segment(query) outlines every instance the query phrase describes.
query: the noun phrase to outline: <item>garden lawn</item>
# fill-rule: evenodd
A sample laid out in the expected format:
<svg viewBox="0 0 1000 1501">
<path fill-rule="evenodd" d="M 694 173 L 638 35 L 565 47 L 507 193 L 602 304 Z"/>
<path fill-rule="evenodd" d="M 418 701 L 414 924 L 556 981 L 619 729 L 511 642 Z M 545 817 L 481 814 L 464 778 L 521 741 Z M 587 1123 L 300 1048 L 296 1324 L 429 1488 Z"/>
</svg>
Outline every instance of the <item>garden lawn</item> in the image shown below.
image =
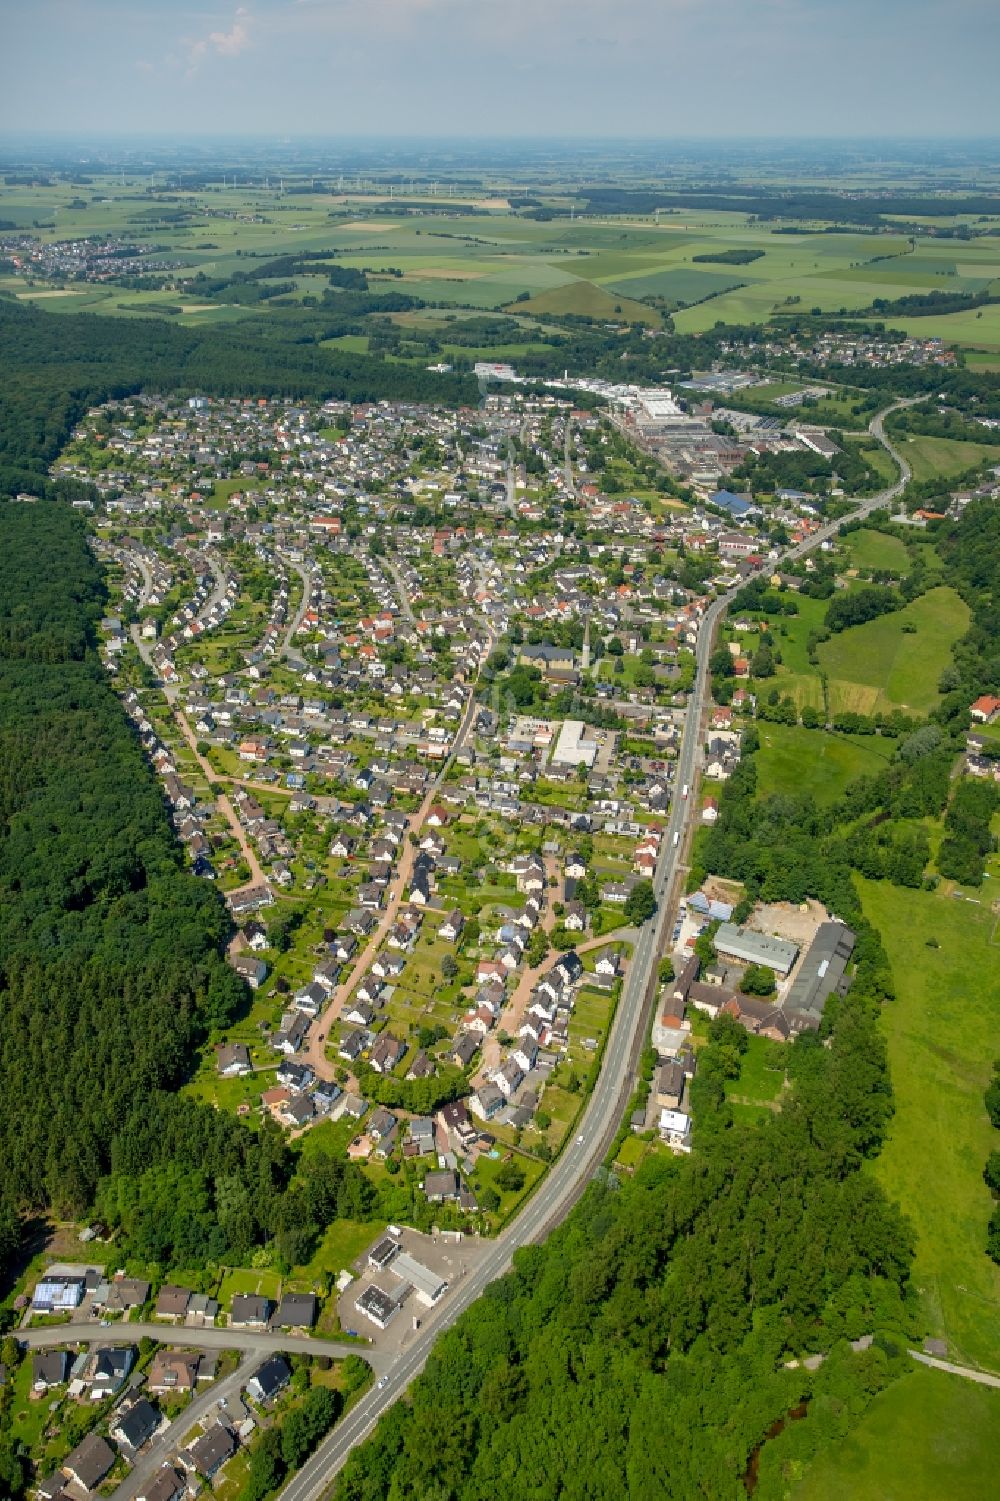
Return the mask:
<svg viewBox="0 0 1000 1501">
<path fill-rule="evenodd" d="M 862 774 L 873 774 L 882 769 L 891 757 L 895 743 L 878 738 L 847 735 L 759 721 L 760 749 L 757 757 L 758 795 L 809 793 L 820 805 L 835 802 L 850 782 Z"/>
<path fill-rule="evenodd" d="M 916 1252 L 913 1278 L 930 1332 L 947 1340 L 954 1359 L 1000 1372 L 1000 1270 L 985 1254 L 987 1226 L 993 1205 L 981 1175 L 989 1152 L 997 1147 L 997 1134 L 990 1125 L 983 1100 L 993 1058 L 1000 1054 L 1000 949 L 997 945 L 997 919 L 987 899 L 980 905 L 938 892 L 913 891 L 864 880 L 858 882 L 865 914 L 880 932 L 894 970 L 897 998 L 882 1013 L 896 1107 L 887 1143 L 871 1169 L 892 1200 L 897 1200 L 915 1228 Z M 989 881 L 986 890 L 995 895 L 997 883 Z"/>
<path fill-rule="evenodd" d="M 731 1092 L 734 1097 L 753 1103 L 769 1104 L 777 1100 L 784 1088 L 786 1045 L 760 1037 L 750 1036 L 747 1052 L 743 1055 L 740 1078 L 727 1087 L 727 1093 Z"/>
<path fill-rule="evenodd" d="M 1000 1460 L 1000 1392 L 933 1369 L 916 1367 L 875 1398 L 871 1406 L 848 1436 L 827 1447 L 798 1486 L 789 1492 L 794 1501 L 942 1501 L 942 1497 L 965 1501 L 987 1501 L 996 1495 Z"/>
<path fill-rule="evenodd" d="M 895 612 L 838 633 L 819 646 L 819 659 L 830 680 L 830 712 L 848 710 L 871 713 L 899 708 L 915 714 L 925 715 L 939 703 L 937 684 L 942 672 L 951 662 L 952 646 L 968 630 L 969 610 L 958 594 L 949 587 L 937 587 Z M 903 629 L 908 626 L 917 627 L 913 633 Z"/>
<path fill-rule="evenodd" d="M 226 1311 L 230 1310 L 233 1297 L 237 1295 L 259 1295 L 264 1296 L 276 1303 L 280 1295 L 281 1281 L 279 1272 L 268 1269 L 231 1268 L 226 1270 L 216 1296 L 221 1307 Z"/>
</svg>

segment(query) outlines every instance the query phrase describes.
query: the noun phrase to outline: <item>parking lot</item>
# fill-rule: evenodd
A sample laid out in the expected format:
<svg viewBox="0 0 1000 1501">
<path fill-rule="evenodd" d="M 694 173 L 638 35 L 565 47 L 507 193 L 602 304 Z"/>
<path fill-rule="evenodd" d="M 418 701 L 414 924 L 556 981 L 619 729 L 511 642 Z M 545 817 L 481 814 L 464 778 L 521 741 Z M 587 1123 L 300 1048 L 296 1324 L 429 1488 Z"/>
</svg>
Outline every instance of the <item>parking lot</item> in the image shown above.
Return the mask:
<svg viewBox="0 0 1000 1501">
<path fill-rule="evenodd" d="M 438 1319 L 448 1304 L 451 1292 L 480 1261 L 490 1245 L 464 1233 L 448 1231 L 427 1235 L 404 1227 L 397 1237 L 401 1250 L 448 1283 L 448 1288 L 433 1307 L 428 1307 L 408 1285 L 392 1272 L 392 1263 L 382 1271 L 372 1271 L 368 1265 L 368 1250 L 354 1263 L 355 1279 L 339 1298 L 338 1311 L 342 1327 L 370 1340 L 377 1349 L 389 1353 L 403 1350 L 416 1334 Z M 401 1305 L 384 1330 L 356 1309 L 356 1302 L 368 1287 L 376 1287 Z"/>
</svg>

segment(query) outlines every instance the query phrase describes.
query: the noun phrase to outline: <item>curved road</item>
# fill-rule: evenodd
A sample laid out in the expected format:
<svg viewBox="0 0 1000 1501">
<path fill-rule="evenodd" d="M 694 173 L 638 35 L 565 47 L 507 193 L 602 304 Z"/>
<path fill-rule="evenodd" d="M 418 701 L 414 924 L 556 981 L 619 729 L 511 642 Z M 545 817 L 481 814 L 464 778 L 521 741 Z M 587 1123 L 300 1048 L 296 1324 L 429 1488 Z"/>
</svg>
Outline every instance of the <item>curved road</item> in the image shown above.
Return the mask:
<svg viewBox="0 0 1000 1501">
<path fill-rule="evenodd" d="M 293 645 L 294 640 L 311 600 L 314 577 L 304 566 L 285 557 L 283 561 L 297 573 L 302 583 L 303 592 L 299 605 L 287 627 L 278 655 L 283 657 L 300 670 L 305 670 L 307 665 L 304 657 Z"/>
<path fill-rule="evenodd" d="M 697 802 L 680 794 L 684 784 L 693 787 L 702 745 L 701 721 L 708 701 L 708 664 L 716 628 L 738 590 L 713 599 L 701 622 L 696 649 L 696 673 L 676 768 L 674 797 L 653 881 L 659 907 L 640 931 L 602 1061 L 599 1078 L 575 1134 L 518 1216 L 505 1228 L 477 1268 L 449 1294 L 445 1316 L 408 1346 L 384 1380 L 352 1409 L 281 1493 L 282 1501 L 318 1501 L 355 1446 L 364 1440 L 385 1410 L 397 1400 L 422 1369 L 436 1339 L 480 1296 L 488 1284 L 508 1271 L 517 1248 L 541 1240 L 568 1214 L 603 1161 L 631 1095 L 655 997 L 655 969 L 669 909 L 667 898 Z M 845 520 L 864 517 L 898 496 L 910 478 L 910 467 L 884 434 L 883 421 L 891 411 L 913 403 L 903 399 L 874 417 L 868 428 L 897 462 L 901 473 L 894 484 L 858 505 L 852 514 L 824 524 L 801 543 L 783 553 L 781 562 L 796 560 L 835 535 Z M 769 576 L 776 564 L 771 561 L 753 577 Z"/>
</svg>

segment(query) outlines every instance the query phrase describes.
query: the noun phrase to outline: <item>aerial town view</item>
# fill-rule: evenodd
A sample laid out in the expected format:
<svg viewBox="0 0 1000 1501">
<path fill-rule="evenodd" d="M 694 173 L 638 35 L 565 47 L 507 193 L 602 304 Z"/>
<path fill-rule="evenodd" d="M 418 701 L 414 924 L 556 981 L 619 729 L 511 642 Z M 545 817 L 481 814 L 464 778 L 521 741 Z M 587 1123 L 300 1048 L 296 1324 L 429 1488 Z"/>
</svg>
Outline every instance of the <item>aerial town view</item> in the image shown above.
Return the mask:
<svg viewBox="0 0 1000 1501">
<path fill-rule="evenodd" d="M 10 82 L 0 103 L 0 1501 L 485 1501 L 988 1501 L 1000 1474 L 1000 151 L 993 95 L 1000 16 L 971 0 L 923 6 L 919 37 L 894 0 L 876 0 L 864 45 L 841 7 L 544 0 L 480 8 L 449 0 L 263 0 L 241 7 L 43 0 L 0 19 Z M 746 69 L 721 87 L 719 40 Z"/>
</svg>

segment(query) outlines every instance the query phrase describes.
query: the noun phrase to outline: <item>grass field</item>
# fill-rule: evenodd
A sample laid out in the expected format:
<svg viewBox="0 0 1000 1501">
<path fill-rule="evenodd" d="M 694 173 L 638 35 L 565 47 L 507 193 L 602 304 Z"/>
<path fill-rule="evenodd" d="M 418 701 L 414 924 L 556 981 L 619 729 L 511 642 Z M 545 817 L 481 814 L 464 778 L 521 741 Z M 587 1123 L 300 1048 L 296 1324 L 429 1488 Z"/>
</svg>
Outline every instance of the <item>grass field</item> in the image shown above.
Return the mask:
<svg viewBox="0 0 1000 1501">
<path fill-rule="evenodd" d="M 335 1221 L 328 1226 L 316 1251 L 308 1264 L 295 1268 L 293 1273 L 294 1279 L 312 1282 L 326 1275 L 335 1278 L 340 1271 L 350 1269 L 353 1262 L 382 1235 L 385 1228 L 384 1222 L 360 1222 L 344 1219 Z"/>
<path fill-rule="evenodd" d="M 997 1144 L 982 1101 L 993 1057 L 1000 1053 L 1000 949 L 989 898 L 1000 893 L 1000 881 L 987 881 L 982 906 L 938 892 L 917 892 L 862 880 L 860 887 L 865 913 L 881 933 L 893 967 L 898 997 L 883 1009 L 882 1025 L 887 1040 L 896 1107 L 888 1142 L 871 1169 L 891 1198 L 899 1202 L 917 1232 L 914 1280 L 930 1331 L 947 1340 L 956 1360 L 1000 1371 L 1000 1270 L 985 1255 L 986 1228 L 993 1204 L 981 1176 L 987 1155 Z"/>
<path fill-rule="evenodd" d="M 851 566 L 866 570 L 889 570 L 901 575 L 908 571 L 908 556 L 905 544 L 898 538 L 866 527 L 849 533 L 842 543 L 849 555 Z"/>
<path fill-rule="evenodd" d="M 946 313 L 913 319 L 892 319 L 893 326 L 898 327 L 911 336 L 919 338 L 931 338 L 938 337 L 950 342 L 966 343 L 988 350 L 1000 350 L 1000 305 L 992 304 L 980 309 L 972 309 L 957 313 Z"/>
<path fill-rule="evenodd" d="M 220 1305 L 224 1311 L 229 1311 L 233 1297 L 237 1295 L 262 1295 L 276 1302 L 280 1291 L 281 1279 L 278 1272 L 266 1269 L 229 1268 L 224 1275 L 217 1296 Z"/>
<path fill-rule="evenodd" d="M 921 481 L 938 478 L 947 479 L 987 460 L 997 461 L 997 448 L 966 441 L 944 439 L 923 435 L 915 435 L 901 441 L 901 451 L 911 464 L 914 481 Z"/>
<path fill-rule="evenodd" d="M 849 1436 L 830 1446 L 791 1493 L 792 1501 L 946 1501 L 990 1501 L 997 1494 L 997 1477 L 1000 1472 L 1000 1391 L 982 1387 L 943 1372 L 916 1367 L 878 1396 Z"/>
<path fill-rule="evenodd" d="M 939 701 L 937 686 L 940 675 L 950 662 L 952 645 L 968 630 L 969 610 L 956 592 L 949 587 L 934 588 L 900 610 L 839 633 L 819 647 L 819 662 L 830 678 L 830 706 L 833 713 L 845 710 L 869 713 L 898 707 L 920 715 L 929 712 Z"/>
<path fill-rule="evenodd" d="M 676 267 L 671 269 L 622 278 L 607 284 L 608 291 L 634 297 L 660 296 L 670 303 L 689 304 L 724 293 L 740 285 L 740 277 L 724 272 L 719 274 L 693 267 Z"/>
<path fill-rule="evenodd" d="M 794 726 L 771 724 L 761 721 L 758 725 L 761 743 L 757 759 L 759 795 L 803 793 L 810 795 L 821 805 L 835 802 L 850 782 L 860 775 L 880 771 L 891 757 L 893 744 L 874 737 L 848 736 Z"/>
</svg>

